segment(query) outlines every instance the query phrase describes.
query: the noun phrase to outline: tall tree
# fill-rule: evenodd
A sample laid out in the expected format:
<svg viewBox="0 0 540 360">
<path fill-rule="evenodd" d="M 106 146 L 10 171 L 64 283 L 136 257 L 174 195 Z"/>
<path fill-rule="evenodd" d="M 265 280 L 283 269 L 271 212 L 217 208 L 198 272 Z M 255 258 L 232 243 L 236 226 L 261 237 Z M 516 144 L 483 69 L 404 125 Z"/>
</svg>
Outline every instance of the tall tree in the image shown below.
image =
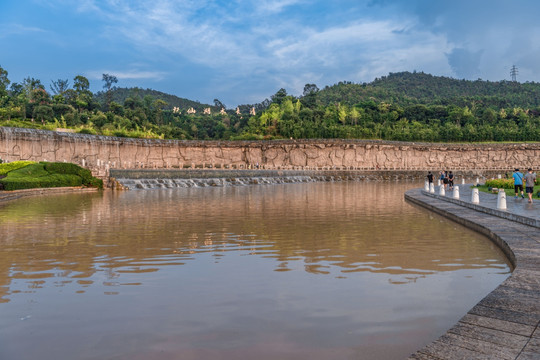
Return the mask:
<svg viewBox="0 0 540 360">
<path fill-rule="evenodd" d="M 4 96 L 7 95 L 7 88 L 10 83 L 10 81 L 8 78 L 8 72 L 0 66 L 0 96 Z"/>
<path fill-rule="evenodd" d="M 64 79 L 59 79 L 55 81 L 53 79 L 51 82 L 50 88 L 53 94 L 56 95 L 63 95 L 64 92 L 69 89 L 69 81 L 68 79 L 62 80 Z"/>
<path fill-rule="evenodd" d="M 81 75 L 77 75 L 74 79 L 74 88 L 78 95 L 82 94 L 84 92 L 89 90 L 89 82 L 87 78 Z"/>
<path fill-rule="evenodd" d="M 24 79 L 22 84 L 27 97 L 30 99 L 32 98 L 32 91 L 36 89 L 45 89 L 40 80 L 29 77 L 28 77 Z"/>
<path fill-rule="evenodd" d="M 273 103 L 281 104 L 286 98 L 287 96 L 287 91 L 283 88 L 281 88 L 273 95 L 271 97 Z"/>
<path fill-rule="evenodd" d="M 313 109 L 316 105 L 317 93 L 319 92 L 319 88 L 314 84 L 306 84 L 304 87 L 302 102 L 302 103 L 305 107 Z"/>
<path fill-rule="evenodd" d="M 108 74 L 102 74 L 102 80 L 104 83 L 103 88 L 107 90 L 107 91 L 111 90 L 113 84 L 118 82 L 118 80 L 116 76 Z"/>
<path fill-rule="evenodd" d="M 116 76 L 108 74 L 102 74 L 102 80 L 104 83 L 103 88 L 106 89 L 106 109 L 108 110 L 110 104 L 112 100 L 112 91 L 113 87 L 112 86 L 113 84 L 118 82 L 118 80 Z"/>
<path fill-rule="evenodd" d="M 73 106 L 77 106 L 80 113 L 84 109 L 89 108 L 92 98 L 92 94 L 89 89 L 89 80 L 85 77 L 81 75 L 77 75 L 74 79 L 74 85 L 73 85 L 75 92 L 75 98 L 69 94 L 70 90 L 67 90 L 68 94 L 67 97 L 74 101 Z"/>
<path fill-rule="evenodd" d="M 225 104 L 224 104 L 218 99 L 213 99 L 215 107 L 219 108 L 220 109 L 224 109 L 226 108 Z"/>
</svg>

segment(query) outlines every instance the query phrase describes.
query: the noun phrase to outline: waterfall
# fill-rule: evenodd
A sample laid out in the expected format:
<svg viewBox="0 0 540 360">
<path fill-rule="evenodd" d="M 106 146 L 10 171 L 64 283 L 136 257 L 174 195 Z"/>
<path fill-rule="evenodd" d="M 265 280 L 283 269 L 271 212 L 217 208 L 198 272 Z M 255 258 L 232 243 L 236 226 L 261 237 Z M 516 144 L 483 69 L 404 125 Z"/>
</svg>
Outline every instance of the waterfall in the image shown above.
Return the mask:
<svg viewBox="0 0 540 360">
<path fill-rule="evenodd" d="M 328 177 L 322 176 L 317 177 L 313 176 L 284 176 L 280 177 L 246 177 L 224 178 L 205 178 L 175 179 L 115 179 L 119 183 L 130 190 L 139 189 L 179 188 L 204 187 L 244 186 L 251 185 L 268 185 L 275 184 L 298 183 L 304 183 L 320 181 L 326 181 L 330 180 Z"/>
</svg>

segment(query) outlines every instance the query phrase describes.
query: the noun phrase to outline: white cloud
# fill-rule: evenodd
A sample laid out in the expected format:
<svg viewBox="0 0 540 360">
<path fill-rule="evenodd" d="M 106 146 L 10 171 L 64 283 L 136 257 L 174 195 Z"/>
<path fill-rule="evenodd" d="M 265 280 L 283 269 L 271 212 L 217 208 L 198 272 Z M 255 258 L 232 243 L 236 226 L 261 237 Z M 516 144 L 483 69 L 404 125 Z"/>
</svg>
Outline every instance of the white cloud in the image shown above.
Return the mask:
<svg viewBox="0 0 540 360">
<path fill-rule="evenodd" d="M 305 3 L 305 1 L 299 0 L 261 0 L 256 2 L 256 7 L 257 13 L 262 14 L 274 14 L 282 12 L 286 8 L 290 6 L 298 4 Z"/>
<path fill-rule="evenodd" d="M 160 80 L 164 78 L 167 74 L 165 72 L 151 71 L 140 71 L 136 70 L 128 71 L 106 70 L 93 70 L 86 73 L 89 79 L 96 79 L 101 80 L 103 74 L 107 74 L 112 75 L 116 77 L 120 80 L 147 79 L 156 80 Z"/>
<path fill-rule="evenodd" d="M 302 14 L 290 14 L 286 11 L 290 6 L 304 4 L 303 0 L 287 0 L 267 1 L 243 0 L 220 7 L 212 1 L 168 0 L 159 0 L 152 2 L 135 2 L 124 0 L 108 0 L 107 9 L 99 10 L 99 16 L 107 16 L 111 39 L 121 36 L 145 53 L 162 54 L 208 68 L 221 75 L 207 80 L 206 86 L 224 88 L 223 83 L 237 84 L 239 80 L 249 87 L 251 82 L 264 81 L 272 88 L 284 87 L 297 94 L 301 92 L 305 83 L 323 82 L 321 86 L 328 85 L 341 80 L 360 81 L 370 81 L 374 78 L 394 71 L 413 70 L 432 71 L 437 74 L 452 74 L 444 54 L 450 52 L 452 48 L 443 34 L 436 34 L 420 28 L 414 17 L 403 17 L 398 20 L 376 20 L 354 15 L 328 26 L 322 21 L 308 27 Z M 130 78 L 158 78 L 164 74 L 157 71 L 133 72 Z M 120 79 L 130 74 L 109 71 Z M 97 4 L 87 0 L 89 4 Z"/>
<path fill-rule="evenodd" d="M 0 24 L 0 38 L 9 36 L 14 35 L 22 35 L 30 33 L 47 33 L 47 30 L 37 27 L 31 26 L 27 26 L 20 24 Z"/>
</svg>

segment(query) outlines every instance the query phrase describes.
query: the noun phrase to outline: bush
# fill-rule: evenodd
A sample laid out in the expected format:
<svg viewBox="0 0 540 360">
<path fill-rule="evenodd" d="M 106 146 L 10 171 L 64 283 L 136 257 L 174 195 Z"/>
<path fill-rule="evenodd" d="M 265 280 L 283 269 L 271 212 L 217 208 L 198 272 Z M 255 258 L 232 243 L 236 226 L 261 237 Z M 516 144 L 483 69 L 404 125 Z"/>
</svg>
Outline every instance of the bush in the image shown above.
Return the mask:
<svg viewBox="0 0 540 360">
<path fill-rule="evenodd" d="M 91 171 L 87 169 L 81 167 L 75 164 L 69 163 L 58 162 L 54 163 L 49 163 L 45 162 L 45 168 L 49 173 L 54 174 L 66 174 L 75 175 L 81 178 L 82 182 L 82 185 L 103 188 L 103 184 L 102 180 L 93 177 Z M 96 186 L 92 184 L 98 184 L 102 184 L 100 186 Z"/>
<path fill-rule="evenodd" d="M 0 163 L 0 175 L 5 175 L 9 172 L 15 170 L 25 167 L 31 164 L 35 164 L 35 162 L 33 161 L 14 161 L 16 162 L 6 163 Z"/>
<path fill-rule="evenodd" d="M 95 130 L 87 128 L 81 128 L 78 132 L 78 133 L 83 134 L 95 135 L 98 133 Z"/>
<path fill-rule="evenodd" d="M 103 180 L 92 177 L 91 172 L 77 165 L 69 163 L 53 163 L 41 162 L 28 165 L 23 168 L 15 170 L 9 172 L 7 177 L 0 179 L 0 182 L 3 186 L 5 190 L 12 190 L 38 188 L 53 187 L 62 187 L 87 186 L 103 188 Z"/>
<path fill-rule="evenodd" d="M 485 186 L 493 188 L 514 189 L 514 180 L 512 179 L 493 179 L 489 180 L 486 180 L 485 185 Z"/>
</svg>

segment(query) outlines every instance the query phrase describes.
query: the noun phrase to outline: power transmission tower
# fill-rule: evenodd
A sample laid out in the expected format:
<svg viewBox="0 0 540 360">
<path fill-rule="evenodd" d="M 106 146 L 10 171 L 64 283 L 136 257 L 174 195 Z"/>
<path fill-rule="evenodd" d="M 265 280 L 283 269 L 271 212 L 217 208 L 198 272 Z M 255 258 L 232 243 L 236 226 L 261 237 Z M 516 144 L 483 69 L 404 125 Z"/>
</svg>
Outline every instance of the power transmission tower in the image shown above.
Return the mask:
<svg viewBox="0 0 540 360">
<path fill-rule="evenodd" d="M 511 77 L 513 82 L 515 82 L 517 81 L 518 69 L 515 65 L 513 65 L 510 72 Z"/>
</svg>

